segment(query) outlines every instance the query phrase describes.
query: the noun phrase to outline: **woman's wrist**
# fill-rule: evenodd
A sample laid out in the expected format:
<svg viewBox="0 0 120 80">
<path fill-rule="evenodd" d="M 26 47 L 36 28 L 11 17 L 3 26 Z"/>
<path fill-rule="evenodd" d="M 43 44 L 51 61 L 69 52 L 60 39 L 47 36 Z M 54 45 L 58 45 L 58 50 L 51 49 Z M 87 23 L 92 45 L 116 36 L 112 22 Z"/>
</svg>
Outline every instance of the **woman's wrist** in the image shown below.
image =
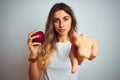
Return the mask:
<svg viewBox="0 0 120 80">
<path fill-rule="evenodd" d="M 37 54 L 33 53 L 31 53 L 28 58 L 29 61 L 32 62 L 36 62 L 38 58 Z"/>
</svg>

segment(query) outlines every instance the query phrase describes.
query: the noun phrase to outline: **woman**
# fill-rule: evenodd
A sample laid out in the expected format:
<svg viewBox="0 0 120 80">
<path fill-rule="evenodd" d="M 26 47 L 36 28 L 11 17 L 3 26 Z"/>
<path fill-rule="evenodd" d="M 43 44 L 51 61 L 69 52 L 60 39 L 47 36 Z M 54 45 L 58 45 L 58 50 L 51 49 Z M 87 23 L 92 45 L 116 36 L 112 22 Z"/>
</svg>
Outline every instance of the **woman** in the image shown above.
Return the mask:
<svg viewBox="0 0 120 80">
<path fill-rule="evenodd" d="M 84 60 L 85 59 L 93 60 L 96 56 L 97 52 L 97 42 L 83 34 L 79 35 L 78 34 L 76 31 L 76 20 L 74 14 L 72 10 L 69 6 L 64 3 L 56 3 L 51 9 L 49 13 L 48 18 L 46 23 L 45 36 L 45 40 L 43 44 L 37 42 L 33 42 L 31 41 L 39 36 L 31 36 L 36 33 L 34 32 L 29 33 L 28 38 L 28 46 L 30 50 L 31 53 L 29 59 L 30 63 L 29 67 L 29 71 L 30 79 L 33 80 L 77 80 L 78 75 L 78 71 L 77 69 L 78 67 Z"/>
</svg>

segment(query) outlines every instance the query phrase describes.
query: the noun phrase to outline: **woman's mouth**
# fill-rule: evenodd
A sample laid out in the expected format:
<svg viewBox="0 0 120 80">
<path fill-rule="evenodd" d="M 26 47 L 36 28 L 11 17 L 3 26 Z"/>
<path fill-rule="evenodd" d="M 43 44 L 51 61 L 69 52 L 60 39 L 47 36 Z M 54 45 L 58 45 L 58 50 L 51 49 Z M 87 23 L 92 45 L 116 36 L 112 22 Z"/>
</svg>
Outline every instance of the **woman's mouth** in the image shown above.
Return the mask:
<svg viewBox="0 0 120 80">
<path fill-rule="evenodd" d="M 60 32 L 65 32 L 65 29 L 59 29 Z"/>
</svg>

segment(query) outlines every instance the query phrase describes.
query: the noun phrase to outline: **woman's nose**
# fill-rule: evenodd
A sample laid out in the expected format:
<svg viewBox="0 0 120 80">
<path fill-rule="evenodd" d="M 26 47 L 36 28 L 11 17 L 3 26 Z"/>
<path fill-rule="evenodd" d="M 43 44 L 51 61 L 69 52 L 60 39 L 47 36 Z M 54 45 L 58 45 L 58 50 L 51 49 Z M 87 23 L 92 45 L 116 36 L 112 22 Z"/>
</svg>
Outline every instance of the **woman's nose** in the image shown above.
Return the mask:
<svg viewBox="0 0 120 80">
<path fill-rule="evenodd" d="M 60 21 L 60 28 L 64 27 L 64 22 L 62 21 Z"/>
</svg>

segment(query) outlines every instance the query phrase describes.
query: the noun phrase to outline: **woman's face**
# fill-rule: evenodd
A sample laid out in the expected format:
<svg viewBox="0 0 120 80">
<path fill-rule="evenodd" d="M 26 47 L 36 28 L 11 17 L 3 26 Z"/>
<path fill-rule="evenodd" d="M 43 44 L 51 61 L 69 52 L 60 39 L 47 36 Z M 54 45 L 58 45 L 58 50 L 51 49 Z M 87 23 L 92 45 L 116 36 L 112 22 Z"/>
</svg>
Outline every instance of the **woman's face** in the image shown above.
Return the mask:
<svg viewBox="0 0 120 80">
<path fill-rule="evenodd" d="M 53 18 L 53 22 L 55 31 L 57 32 L 59 36 L 69 35 L 68 34 L 69 30 L 70 32 L 71 26 L 71 22 L 72 20 L 70 15 L 63 10 L 59 10 L 55 12 Z"/>
</svg>

